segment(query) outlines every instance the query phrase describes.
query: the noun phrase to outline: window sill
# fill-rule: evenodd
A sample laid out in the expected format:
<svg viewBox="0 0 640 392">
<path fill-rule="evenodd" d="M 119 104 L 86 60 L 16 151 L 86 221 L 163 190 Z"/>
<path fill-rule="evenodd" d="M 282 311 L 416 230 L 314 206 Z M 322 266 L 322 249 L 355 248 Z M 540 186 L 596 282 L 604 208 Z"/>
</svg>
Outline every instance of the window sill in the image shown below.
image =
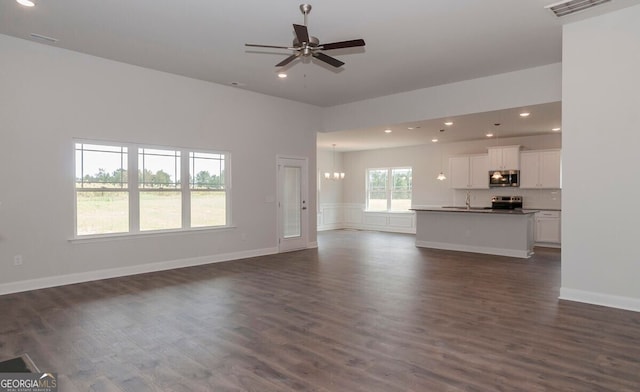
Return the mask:
<svg viewBox="0 0 640 392">
<path fill-rule="evenodd" d="M 236 229 L 236 226 L 219 226 L 215 227 L 209 227 L 185 229 L 165 230 L 139 232 L 135 233 L 119 233 L 81 236 L 75 237 L 68 240 L 70 243 L 77 244 L 97 242 L 120 240 L 128 240 L 142 238 L 163 237 L 173 235 L 186 235 L 205 232 L 216 232 L 232 230 Z"/>
</svg>

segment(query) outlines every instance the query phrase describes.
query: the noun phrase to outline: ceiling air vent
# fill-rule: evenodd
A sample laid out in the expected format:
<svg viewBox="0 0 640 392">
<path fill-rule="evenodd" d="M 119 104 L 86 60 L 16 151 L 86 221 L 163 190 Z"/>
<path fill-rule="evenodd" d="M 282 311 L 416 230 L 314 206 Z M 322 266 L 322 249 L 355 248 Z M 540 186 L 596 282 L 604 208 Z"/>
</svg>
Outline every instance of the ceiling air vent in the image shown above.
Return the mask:
<svg viewBox="0 0 640 392">
<path fill-rule="evenodd" d="M 605 3 L 612 1 L 610 0 L 570 0 L 568 1 L 564 1 L 546 6 L 544 7 L 549 9 L 554 12 L 557 17 L 562 17 L 594 7 L 598 6 Z"/>
<path fill-rule="evenodd" d="M 40 34 L 32 33 L 31 32 L 30 37 L 38 40 L 45 41 L 49 43 L 56 43 L 59 41 L 58 39 L 42 35 Z"/>
</svg>

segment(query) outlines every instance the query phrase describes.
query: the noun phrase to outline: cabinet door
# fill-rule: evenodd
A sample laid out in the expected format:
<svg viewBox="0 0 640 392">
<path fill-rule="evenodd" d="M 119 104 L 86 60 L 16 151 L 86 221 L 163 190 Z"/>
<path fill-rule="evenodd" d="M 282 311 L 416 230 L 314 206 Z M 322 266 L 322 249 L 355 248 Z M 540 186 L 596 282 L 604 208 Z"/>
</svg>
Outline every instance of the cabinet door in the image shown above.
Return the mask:
<svg viewBox="0 0 640 392">
<path fill-rule="evenodd" d="M 541 151 L 539 162 L 540 167 L 539 172 L 539 187 L 557 189 L 561 188 L 561 151 Z"/>
<path fill-rule="evenodd" d="M 538 188 L 540 183 L 539 178 L 539 169 L 540 171 L 539 162 L 539 153 L 535 152 L 523 152 L 521 155 L 521 163 L 520 174 L 520 188 Z"/>
<path fill-rule="evenodd" d="M 450 173 L 450 184 L 451 188 L 458 189 L 465 189 L 470 187 L 469 179 L 470 173 L 469 157 L 452 157 L 449 159 Z"/>
<path fill-rule="evenodd" d="M 551 243 L 558 244 L 561 242 L 560 219 L 546 219 L 542 218 L 536 220 L 536 237 L 535 241 L 543 243 Z"/>
<path fill-rule="evenodd" d="M 489 170 L 501 170 L 503 169 L 502 164 L 502 149 L 500 148 L 489 148 L 488 151 Z"/>
<path fill-rule="evenodd" d="M 540 243 L 561 244 L 561 216 L 559 211 L 541 211 L 536 214 L 536 220 L 535 241 Z"/>
<path fill-rule="evenodd" d="M 469 158 L 470 168 L 470 187 L 476 189 L 489 189 L 489 160 L 488 155 L 481 155 L 479 156 L 472 156 Z"/>
<path fill-rule="evenodd" d="M 502 153 L 502 160 L 503 170 L 520 170 L 520 150 L 519 146 L 517 147 L 509 147 L 503 148 Z"/>
</svg>

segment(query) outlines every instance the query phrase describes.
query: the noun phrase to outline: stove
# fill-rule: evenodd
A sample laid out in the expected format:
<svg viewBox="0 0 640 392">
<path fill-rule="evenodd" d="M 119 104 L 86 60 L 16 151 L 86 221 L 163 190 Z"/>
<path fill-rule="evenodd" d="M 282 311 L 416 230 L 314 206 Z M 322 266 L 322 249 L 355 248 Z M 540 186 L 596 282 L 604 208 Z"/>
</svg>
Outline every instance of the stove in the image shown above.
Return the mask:
<svg viewBox="0 0 640 392">
<path fill-rule="evenodd" d="M 523 204 L 523 200 L 522 196 L 492 196 L 492 209 L 507 209 L 507 210 L 511 209 L 522 208 Z"/>
</svg>

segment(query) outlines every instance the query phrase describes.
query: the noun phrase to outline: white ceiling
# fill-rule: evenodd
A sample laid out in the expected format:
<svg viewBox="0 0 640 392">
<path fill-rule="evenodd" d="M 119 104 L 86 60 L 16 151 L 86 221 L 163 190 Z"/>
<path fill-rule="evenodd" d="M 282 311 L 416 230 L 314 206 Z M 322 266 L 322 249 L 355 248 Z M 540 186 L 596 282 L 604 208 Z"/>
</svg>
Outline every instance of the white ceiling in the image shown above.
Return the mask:
<svg viewBox="0 0 640 392">
<path fill-rule="evenodd" d="M 288 78 L 279 79 L 274 65 L 289 55 L 288 51 L 248 49 L 244 43 L 289 45 L 293 37 L 292 24 L 304 22 L 298 6 L 303 1 L 141 0 L 132 1 L 34 0 L 36 7 L 26 8 L 11 0 L 1 0 L 0 5 L 0 33 L 41 42 L 29 36 L 34 33 L 59 39 L 55 46 L 140 66 L 221 84 L 241 83 L 243 89 L 320 106 L 329 106 L 558 62 L 561 58 L 562 23 L 636 4 L 639 0 L 616 0 L 582 14 L 560 19 L 544 8 L 551 0 L 408 0 L 387 2 L 324 0 L 314 3 L 308 22 L 310 33 L 324 43 L 360 38 L 366 41 L 366 48 L 345 49 L 326 52 L 347 63 L 337 70 L 323 64 L 294 62 L 287 68 Z M 439 137 L 444 141 L 468 139 L 473 132 L 484 132 L 488 118 L 470 116 L 455 120 L 459 125 Z M 432 121 L 423 123 L 419 141 L 429 140 L 439 125 Z M 539 129 L 546 129 L 550 123 L 559 121 L 558 107 L 549 109 L 558 115 L 551 120 L 546 114 Z M 352 143 L 359 131 L 345 132 L 339 144 Z M 398 139 L 412 139 L 400 128 L 392 136 Z"/>
<path fill-rule="evenodd" d="M 482 139 L 486 139 L 486 133 L 494 133 L 493 138 L 501 138 L 550 134 L 558 132 L 552 129 L 561 127 L 561 102 L 551 103 L 457 116 L 424 121 L 361 129 L 317 134 L 317 147 L 324 149 L 330 149 L 335 144 L 336 151 L 340 152 L 400 147 L 414 145 L 431 144 L 433 139 L 438 139 L 437 143 L 447 143 Z M 529 112 L 529 117 L 521 117 L 519 113 Z M 385 133 L 385 129 L 390 129 L 392 133 Z M 444 122 L 454 122 L 449 126 Z"/>
</svg>

